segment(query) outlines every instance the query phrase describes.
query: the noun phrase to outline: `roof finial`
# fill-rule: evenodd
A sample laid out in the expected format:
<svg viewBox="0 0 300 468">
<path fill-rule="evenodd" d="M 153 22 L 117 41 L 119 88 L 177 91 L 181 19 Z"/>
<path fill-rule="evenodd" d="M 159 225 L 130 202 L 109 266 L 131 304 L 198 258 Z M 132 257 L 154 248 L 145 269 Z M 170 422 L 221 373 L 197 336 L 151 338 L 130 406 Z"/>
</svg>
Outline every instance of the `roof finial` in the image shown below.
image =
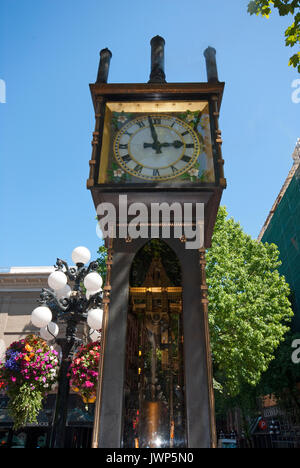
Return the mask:
<svg viewBox="0 0 300 468">
<path fill-rule="evenodd" d="M 149 83 L 166 83 L 166 78 L 164 70 L 164 51 L 165 41 L 161 36 L 156 36 L 151 39 L 150 45 L 151 43 L 151 71 Z"/>
<path fill-rule="evenodd" d="M 219 81 L 218 76 L 217 64 L 216 59 L 216 51 L 213 47 L 209 47 L 205 50 L 204 55 L 206 60 L 207 78 L 208 82 L 217 82 Z"/>
<path fill-rule="evenodd" d="M 97 83 L 107 83 L 109 70 L 110 62 L 112 55 L 111 51 L 107 48 L 100 50 L 100 60 L 97 78 Z"/>
</svg>

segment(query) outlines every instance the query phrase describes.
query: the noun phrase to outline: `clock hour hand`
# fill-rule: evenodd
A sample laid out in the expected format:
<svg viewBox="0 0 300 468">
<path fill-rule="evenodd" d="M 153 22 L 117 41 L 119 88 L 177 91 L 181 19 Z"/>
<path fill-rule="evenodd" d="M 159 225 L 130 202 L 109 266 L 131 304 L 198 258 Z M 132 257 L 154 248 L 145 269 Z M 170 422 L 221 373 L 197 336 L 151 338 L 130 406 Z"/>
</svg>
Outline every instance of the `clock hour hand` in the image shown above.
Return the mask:
<svg viewBox="0 0 300 468">
<path fill-rule="evenodd" d="M 163 147 L 168 147 L 172 146 L 176 148 L 180 148 L 184 145 L 183 144 L 180 140 L 175 140 L 174 142 L 170 143 L 161 143 L 160 146 Z"/>
<path fill-rule="evenodd" d="M 161 148 L 165 147 L 169 147 L 180 148 L 184 145 L 183 144 L 180 140 L 175 140 L 174 142 L 170 143 L 158 143 L 160 142 L 152 143 L 144 143 L 144 148 L 160 149 L 156 152 L 162 153 L 161 152 L 160 150 Z"/>
</svg>

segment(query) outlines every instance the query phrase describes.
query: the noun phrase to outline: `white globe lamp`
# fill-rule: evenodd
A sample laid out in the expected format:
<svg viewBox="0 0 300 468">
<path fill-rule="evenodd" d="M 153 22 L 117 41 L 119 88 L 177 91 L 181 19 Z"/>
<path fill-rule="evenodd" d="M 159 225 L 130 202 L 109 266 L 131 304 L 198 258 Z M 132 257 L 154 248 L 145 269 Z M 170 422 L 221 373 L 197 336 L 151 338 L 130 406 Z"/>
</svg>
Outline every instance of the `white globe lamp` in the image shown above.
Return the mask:
<svg viewBox="0 0 300 468">
<path fill-rule="evenodd" d="M 49 341 L 53 339 L 57 336 L 59 332 L 59 328 L 57 324 L 53 322 L 51 322 L 45 327 L 40 329 L 40 335 L 44 340 Z"/>
<path fill-rule="evenodd" d="M 94 329 L 95 330 L 99 330 L 102 328 L 103 310 L 101 309 L 91 309 L 88 313 L 87 322 L 90 328 Z"/>
<path fill-rule="evenodd" d="M 91 254 L 89 250 L 86 247 L 80 246 L 74 249 L 72 253 L 72 259 L 75 264 L 85 264 L 89 262 L 91 258 Z"/>
<path fill-rule="evenodd" d="M 33 311 L 31 315 L 31 321 L 34 326 L 38 328 L 43 328 L 45 327 L 51 322 L 52 318 L 52 313 L 50 309 L 48 307 L 44 306 L 40 306 L 33 310 Z"/>
<path fill-rule="evenodd" d="M 97 291 L 101 289 L 103 282 L 103 281 L 100 275 L 96 272 L 91 272 L 86 276 L 84 280 L 84 284 L 85 288 L 89 291 Z"/>
<path fill-rule="evenodd" d="M 91 296 L 92 296 L 98 293 L 102 292 L 102 288 L 98 289 L 100 290 L 95 291 L 91 291 L 87 290 L 86 294 L 86 298 L 89 300 Z"/>
<path fill-rule="evenodd" d="M 72 291 L 70 286 L 67 283 L 62 289 L 55 291 L 56 295 L 57 298 L 60 299 L 65 298 L 69 298 L 71 294 Z"/>
<path fill-rule="evenodd" d="M 56 291 L 56 290 L 60 290 L 64 288 L 64 287 L 67 283 L 67 276 L 61 271 L 53 271 L 48 278 L 48 285 L 53 289 Z"/>
<path fill-rule="evenodd" d="M 91 329 L 90 335 L 90 339 L 91 337 L 92 341 L 96 341 L 100 340 L 101 336 L 101 333 L 100 333 L 96 330 Z"/>
</svg>

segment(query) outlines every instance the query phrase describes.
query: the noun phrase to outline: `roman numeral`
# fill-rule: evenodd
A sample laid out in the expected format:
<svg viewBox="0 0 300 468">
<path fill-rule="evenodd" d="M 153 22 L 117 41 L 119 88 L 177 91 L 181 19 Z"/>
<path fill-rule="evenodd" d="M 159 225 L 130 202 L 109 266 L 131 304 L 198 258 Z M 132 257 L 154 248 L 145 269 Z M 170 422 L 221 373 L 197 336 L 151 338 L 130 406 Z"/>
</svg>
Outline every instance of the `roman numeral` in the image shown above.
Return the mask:
<svg viewBox="0 0 300 468">
<path fill-rule="evenodd" d="M 142 170 L 143 170 L 143 166 L 139 165 L 137 165 L 134 169 L 134 171 L 140 174 L 141 174 Z"/>
<path fill-rule="evenodd" d="M 193 157 L 185 155 L 182 157 L 182 161 L 189 163 L 192 158 Z"/>
<path fill-rule="evenodd" d="M 153 118 L 153 123 L 156 124 L 161 124 L 161 118 Z"/>
<path fill-rule="evenodd" d="M 119 144 L 119 149 L 128 149 L 128 144 Z"/>
<path fill-rule="evenodd" d="M 131 161 L 131 157 L 127 154 L 127 155 L 122 156 L 123 161 L 126 163 L 127 163 Z"/>
<path fill-rule="evenodd" d="M 184 136 L 188 134 L 190 132 L 186 131 L 180 134 L 183 136 Z"/>
<path fill-rule="evenodd" d="M 160 176 L 159 171 L 160 170 L 154 169 L 153 172 L 153 177 L 155 177 Z"/>
<path fill-rule="evenodd" d="M 194 143 L 190 143 L 192 144 L 186 144 L 186 148 L 194 148 Z"/>
<path fill-rule="evenodd" d="M 141 128 L 145 127 L 145 123 L 143 121 L 139 121 L 135 123 Z"/>
<path fill-rule="evenodd" d="M 178 172 L 178 169 L 176 167 L 172 166 L 171 167 L 171 168 L 173 172 L 174 173 Z"/>
</svg>

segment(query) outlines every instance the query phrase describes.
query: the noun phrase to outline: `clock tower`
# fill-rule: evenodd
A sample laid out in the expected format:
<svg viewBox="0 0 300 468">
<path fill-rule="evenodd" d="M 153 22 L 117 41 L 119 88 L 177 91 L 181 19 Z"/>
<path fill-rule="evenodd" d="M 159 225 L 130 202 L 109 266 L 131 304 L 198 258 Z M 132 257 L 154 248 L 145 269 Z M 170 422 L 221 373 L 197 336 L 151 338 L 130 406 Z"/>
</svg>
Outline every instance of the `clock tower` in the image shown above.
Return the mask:
<svg viewBox="0 0 300 468">
<path fill-rule="evenodd" d="M 97 81 L 90 86 L 95 112 L 95 126 L 87 187 L 91 192 L 108 251 L 107 274 L 105 290 L 105 309 L 102 336 L 104 353 L 96 407 L 93 446 L 108 448 L 178 447 L 201 448 L 216 446 L 213 383 L 208 321 L 208 305 L 205 266 L 205 250 L 210 247 L 212 234 L 223 189 L 227 186 L 223 170 L 222 145 L 219 117 L 224 87 L 218 78 L 215 49 L 210 47 L 205 52 L 207 81 L 196 83 L 167 83 L 164 68 L 164 39 L 156 35 L 151 41 L 151 74 L 147 84 L 107 84 L 111 53 L 107 48 L 101 51 Z"/>
</svg>

